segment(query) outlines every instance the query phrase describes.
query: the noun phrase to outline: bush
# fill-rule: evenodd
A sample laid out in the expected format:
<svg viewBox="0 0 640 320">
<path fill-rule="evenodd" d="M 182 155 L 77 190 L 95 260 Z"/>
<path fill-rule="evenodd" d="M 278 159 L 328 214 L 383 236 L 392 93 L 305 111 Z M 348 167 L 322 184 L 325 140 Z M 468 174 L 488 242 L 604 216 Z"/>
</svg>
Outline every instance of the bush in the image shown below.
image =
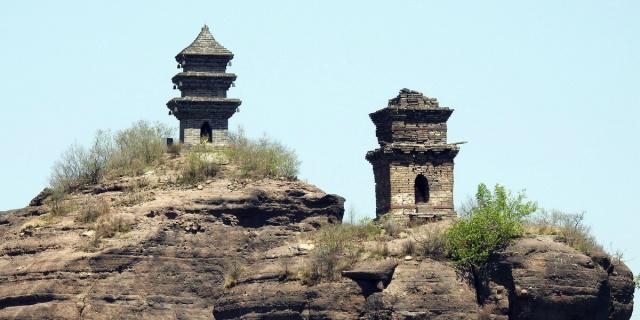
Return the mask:
<svg viewBox="0 0 640 320">
<path fill-rule="evenodd" d="M 385 233 L 391 237 L 397 237 L 404 229 L 402 225 L 397 221 L 396 221 L 392 215 L 389 214 L 382 217 L 382 228 L 384 229 Z"/>
<path fill-rule="evenodd" d="M 168 153 L 174 157 L 174 158 L 178 156 L 182 153 L 183 148 L 183 144 L 179 143 L 174 143 L 172 144 L 167 146 L 167 153 Z"/>
<path fill-rule="evenodd" d="M 446 246 L 449 254 L 456 265 L 462 269 L 481 267 L 487 262 L 491 254 L 505 247 L 510 241 L 523 233 L 524 218 L 536 210 L 536 204 L 530 201 L 525 201 L 526 197 L 522 192 L 514 196 L 501 185 L 496 185 L 493 194 L 484 184 L 480 184 L 476 194 L 475 203 L 469 207 L 469 211 L 446 232 Z"/>
<path fill-rule="evenodd" d="M 95 231 L 95 238 L 99 239 L 104 238 L 110 238 L 114 237 L 118 233 L 125 233 L 130 231 L 130 226 L 122 217 L 118 216 L 104 216 L 99 218 L 94 227 Z"/>
<path fill-rule="evenodd" d="M 390 252 L 388 244 L 386 241 L 381 241 L 383 242 L 377 242 L 375 248 L 373 252 L 373 254 L 383 257 L 388 257 L 390 254 Z"/>
<path fill-rule="evenodd" d="M 65 215 L 71 211 L 72 211 L 72 207 L 65 201 L 66 195 L 63 188 L 56 187 L 58 188 L 53 188 L 51 194 L 48 198 L 46 202 L 49 207 L 52 216 L 61 216 Z"/>
<path fill-rule="evenodd" d="M 201 153 L 193 150 L 188 153 L 185 166 L 183 167 L 182 172 L 178 180 L 180 183 L 187 184 L 194 184 L 205 179 L 216 176 L 219 170 L 219 166 L 208 158 L 209 153 Z"/>
<path fill-rule="evenodd" d="M 527 220 L 527 227 L 530 232 L 541 234 L 557 235 L 559 239 L 577 250 L 589 255 L 595 253 L 605 251 L 597 242 L 591 232 L 590 227 L 584 224 L 585 213 L 570 214 L 557 210 L 549 211 L 542 209 Z"/>
<path fill-rule="evenodd" d="M 382 231 L 379 227 L 371 221 L 362 219 L 360 223 L 355 225 L 347 224 L 332 224 L 326 225 L 319 229 L 314 235 L 316 246 L 310 255 L 310 261 L 303 272 L 301 277 L 305 283 L 313 283 L 325 280 L 332 281 L 340 277 L 340 272 L 351 265 L 358 259 L 362 249 L 362 241 L 375 238 Z"/>
<path fill-rule="evenodd" d="M 300 162 L 294 152 L 278 142 L 270 139 L 266 136 L 256 141 L 249 139 L 244 135 L 244 131 L 240 129 L 237 134 L 230 134 L 230 144 L 226 151 L 228 157 L 233 164 L 237 165 L 241 175 L 247 177 L 263 178 L 266 177 L 283 177 L 291 179 L 296 179 L 299 170 Z"/>
<path fill-rule="evenodd" d="M 136 175 L 141 174 L 145 167 L 149 166 L 162 159 L 166 149 L 166 143 L 164 138 L 172 135 L 173 131 L 170 127 L 160 123 L 151 124 L 145 121 L 138 121 L 129 128 L 117 132 L 113 140 L 114 148 L 114 153 L 110 162 L 110 168 L 115 171 L 119 171 L 122 173 Z"/>
<path fill-rule="evenodd" d="M 88 203 L 81 209 L 80 214 L 76 217 L 75 221 L 78 222 L 87 224 L 88 223 L 93 223 L 97 221 L 101 217 L 107 215 L 110 211 L 110 207 L 108 203 L 104 201 L 98 201 L 94 203 Z"/>
<path fill-rule="evenodd" d="M 446 254 L 446 228 L 440 225 L 428 224 L 420 228 L 418 234 L 416 234 L 417 247 L 420 254 L 434 258 L 443 258 Z"/>
<path fill-rule="evenodd" d="M 416 243 L 414 239 L 408 238 L 409 239 L 405 239 L 402 243 L 402 253 L 405 255 L 412 255 L 416 254 L 417 250 L 417 248 Z"/>
<path fill-rule="evenodd" d="M 114 136 L 107 131 L 98 130 L 89 149 L 76 144 L 71 145 L 62 155 L 60 160 L 53 165 L 50 181 L 51 186 L 69 192 L 85 185 L 98 183 L 104 175 L 110 172 L 123 173 L 136 175 L 141 174 L 145 167 L 161 159 L 165 149 L 163 138 L 171 134 L 172 130 L 168 127 L 158 123 L 152 125 L 144 121 L 139 121 L 129 128 L 118 132 Z"/>
<path fill-rule="evenodd" d="M 243 266 L 237 261 L 234 260 L 228 264 L 226 273 L 224 275 L 224 280 L 223 287 L 226 289 L 230 288 L 236 285 L 239 278 L 242 274 L 243 270 Z"/>
</svg>

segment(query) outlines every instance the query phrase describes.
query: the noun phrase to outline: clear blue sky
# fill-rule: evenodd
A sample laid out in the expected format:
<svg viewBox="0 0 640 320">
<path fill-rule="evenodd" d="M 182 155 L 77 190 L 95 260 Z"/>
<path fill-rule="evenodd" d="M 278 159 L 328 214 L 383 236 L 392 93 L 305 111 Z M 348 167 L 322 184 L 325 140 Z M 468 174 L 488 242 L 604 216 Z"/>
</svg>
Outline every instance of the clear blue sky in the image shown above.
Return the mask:
<svg viewBox="0 0 640 320">
<path fill-rule="evenodd" d="M 3 149 L 0 170 L 0 210 L 24 206 L 46 183 L 51 165 L 63 150 L 74 141 L 86 143 L 97 128 L 120 129 L 139 119 L 156 120 L 177 126 L 177 121 L 168 114 L 164 103 L 176 94 L 169 79 L 178 71 L 173 56 L 192 41 L 204 23 L 208 23 L 215 37 L 236 55 L 230 70 L 239 76 L 229 95 L 243 99 L 242 110 L 231 119 L 231 127 L 243 126 L 251 137 L 265 132 L 295 149 L 303 162 L 301 176 L 329 192 L 340 194 L 362 215 L 374 216 L 373 172 L 363 155 L 376 146 L 374 128 L 367 114 L 382 107 L 403 87 L 419 90 L 456 110 L 448 123 L 450 141 L 467 140 L 456 160 L 455 195 L 457 204 L 473 194 L 478 182 L 501 183 L 515 190 L 523 188 L 544 207 L 587 212 L 587 218 L 599 240 L 608 248 L 622 250 L 633 269 L 640 273 L 638 181 L 640 111 L 640 6 L 638 1 L 360 1 L 75 1 L 12 1 L 3 4 L 0 12 L 2 125 Z"/>
</svg>

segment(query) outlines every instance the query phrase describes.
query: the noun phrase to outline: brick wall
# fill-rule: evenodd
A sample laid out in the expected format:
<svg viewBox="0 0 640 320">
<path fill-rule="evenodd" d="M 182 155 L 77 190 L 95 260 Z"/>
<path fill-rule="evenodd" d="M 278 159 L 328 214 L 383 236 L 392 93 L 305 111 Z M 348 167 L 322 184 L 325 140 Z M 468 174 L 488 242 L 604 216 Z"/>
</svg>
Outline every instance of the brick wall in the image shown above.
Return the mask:
<svg viewBox="0 0 640 320">
<path fill-rule="evenodd" d="M 435 164 L 431 163 L 423 164 L 402 164 L 392 163 L 389 170 L 390 192 L 391 196 L 390 201 L 391 212 L 401 214 L 416 213 L 415 190 L 415 183 L 416 177 L 420 174 L 424 175 L 428 181 L 429 191 L 429 199 L 427 203 L 420 205 L 420 213 L 430 213 L 440 215 L 453 215 L 453 163 L 447 163 Z"/>
<path fill-rule="evenodd" d="M 228 119 L 211 118 L 209 119 L 185 119 L 180 121 L 180 138 L 182 143 L 189 144 L 199 144 L 201 140 L 201 129 L 206 121 L 212 129 L 212 145 L 217 146 L 228 145 Z"/>
</svg>

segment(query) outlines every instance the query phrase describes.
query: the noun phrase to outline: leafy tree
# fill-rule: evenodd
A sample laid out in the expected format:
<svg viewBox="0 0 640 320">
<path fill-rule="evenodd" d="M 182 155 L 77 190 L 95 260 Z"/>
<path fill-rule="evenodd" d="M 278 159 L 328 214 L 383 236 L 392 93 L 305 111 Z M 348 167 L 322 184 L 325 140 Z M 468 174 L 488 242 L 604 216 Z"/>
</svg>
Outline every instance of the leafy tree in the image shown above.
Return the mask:
<svg viewBox="0 0 640 320">
<path fill-rule="evenodd" d="M 526 195 L 522 192 L 513 195 L 501 185 L 495 185 L 493 192 L 484 184 L 479 184 L 474 200 L 467 207 L 462 217 L 447 231 L 446 238 L 447 251 L 457 266 L 463 269 L 474 268 L 479 268 L 486 264 L 491 254 L 507 246 L 512 239 L 522 235 L 524 218 L 536 210 L 537 206 L 534 202 L 526 200 Z"/>
</svg>

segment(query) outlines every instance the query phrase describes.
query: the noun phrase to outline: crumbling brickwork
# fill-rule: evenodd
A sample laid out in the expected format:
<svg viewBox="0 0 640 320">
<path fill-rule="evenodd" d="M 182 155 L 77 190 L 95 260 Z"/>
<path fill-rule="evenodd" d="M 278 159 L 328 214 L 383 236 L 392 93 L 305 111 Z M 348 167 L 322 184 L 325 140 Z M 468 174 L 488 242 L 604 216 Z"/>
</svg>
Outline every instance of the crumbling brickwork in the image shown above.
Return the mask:
<svg viewBox="0 0 640 320">
<path fill-rule="evenodd" d="M 369 115 L 376 126 L 376 133 L 380 146 L 377 150 L 368 152 L 366 158 L 373 166 L 376 189 L 376 206 L 377 216 L 391 212 L 396 217 L 417 217 L 439 219 L 454 216 L 453 191 L 453 180 L 454 159 L 459 150 L 457 145 L 447 144 L 447 129 L 446 122 L 453 111 L 452 109 L 440 107 L 436 99 L 426 97 L 415 91 L 403 89 L 396 98 L 391 99 L 386 107 Z"/>
<path fill-rule="evenodd" d="M 227 92 L 237 76 L 232 73 L 226 73 L 226 68 L 233 56 L 231 52 L 219 44 L 213 37 L 205 24 L 198 36 L 191 45 L 184 49 L 175 57 L 179 67 L 184 70 L 172 78 L 175 88 L 181 90 L 181 96 L 170 100 L 167 104 L 170 113 L 180 120 L 180 141 L 187 145 L 197 144 L 204 140 L 215 146 L 223 146 L 228 144 L 228 120 L 237 110 L 241 103 L 240 99 L 227 98 Z"/>
</svg>

